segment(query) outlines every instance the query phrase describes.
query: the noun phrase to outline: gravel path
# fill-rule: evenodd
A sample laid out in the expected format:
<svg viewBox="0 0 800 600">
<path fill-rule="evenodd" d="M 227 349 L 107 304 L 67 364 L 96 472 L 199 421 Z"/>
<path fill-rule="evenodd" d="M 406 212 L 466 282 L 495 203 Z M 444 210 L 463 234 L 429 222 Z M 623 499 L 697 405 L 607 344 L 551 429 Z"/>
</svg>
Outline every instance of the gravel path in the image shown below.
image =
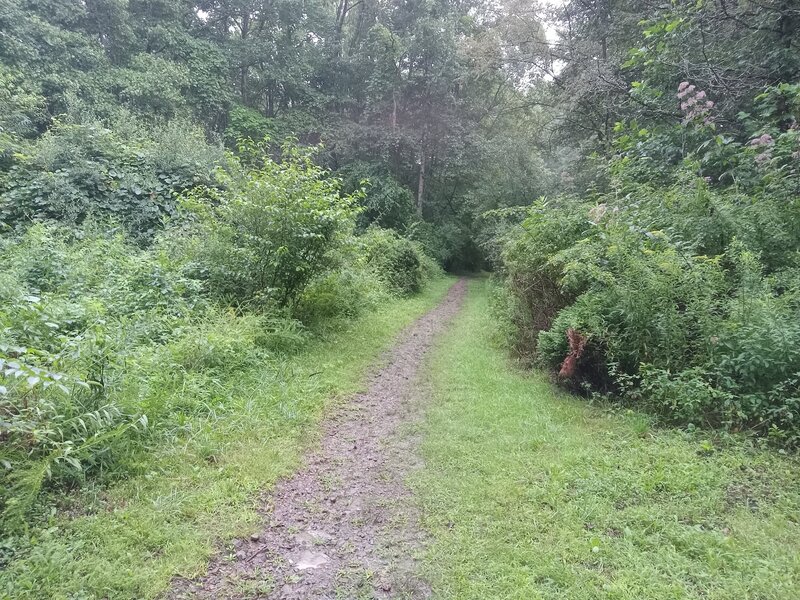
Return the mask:
<svg viewBox="0 0 800 600">
<path fill-rule="evenodd" d="M 167 597 L 172 599 L 205 598 L 307 600 L 338 599 L 428 598 L 430 589 L 415 574 L 414 556 L 424 540 L 404 480 L 421 462 L 415 451 L 418 440 L 402 426 L 415 423 L 414 399 L 421 394 L 416 376 L 425 354 L 462 305 L 467 283 L 462 279 L 451 288 L 443 302 L 404 331 L 394 348 L 387 353 L 384 366 L 371 377 L 367 392 L 355 396 L 325 421 L 320 447 L 308 457 L 304 467 L 290 478 L 279 482 L 263 506 L 264 522 L 262 532 L 235 542 L 233 555 L 214 558 L 205 577 L 194 580 L 177 579 Z"/>
</svg>

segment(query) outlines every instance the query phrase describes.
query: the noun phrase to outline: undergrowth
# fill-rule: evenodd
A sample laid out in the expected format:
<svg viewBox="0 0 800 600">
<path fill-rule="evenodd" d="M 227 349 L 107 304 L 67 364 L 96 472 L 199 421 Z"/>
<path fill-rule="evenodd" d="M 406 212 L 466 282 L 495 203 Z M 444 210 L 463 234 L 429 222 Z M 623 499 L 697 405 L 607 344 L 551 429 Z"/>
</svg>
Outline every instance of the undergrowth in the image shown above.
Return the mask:
<svg viewBox="0 0 800 600">
<path fill-rule="evenodd" d="M 509 599 L 724 599 L 757 598 L 785 600 L 795 599 L 800 581 L 800 482 L 797 458 L 757 448 L 747 437 L 657 428 L 646 414 L 630 410 L 603 411 L 555 389 L 544 376 L 516 370 L 493 344 L 494 325 L 487 316 L 489 286 L 481 281 L 472 283 L 464 309 L 440 343 L 430 362 L 429 383 L 432 391 L 423 432 L 425 468 L 413 481 L 423 509 L 423 524 L 432 536 L 423 565 L 437 599 Z"/>
<path fill-rule="evenodd" d="M 524 220 L 506 233 L 501 270 L 505 283 L 494 309 L 518 354 L 556 373 L 570 389 L 618 399 L 653 412 L 669 423 L 752 432 L 777 445 L 793 448 L 800 444 L 800 257 L 798 207 L 800 140 L 797 123 L 800 94 L 796 86 L 776 86 L 752 99 L 753 114 L 740 114 L 740 139 L 718 133 L 713 122 L 701 119 L 663 127 L 659 137 L 645 129 L 632 133 L 625 124 L 618 124 L 617 155 L 609 164 L 610 190 L 540 200 L 527 209 Z M 666 137 L 674 143 L 686 136 L 685 158 L 678 164 L 664 165 L 668 179 L 646 177 L 655 168 L 647 144 Z"/>
<path fill-rule="evenodd" d="M 314 149 L 285 144 L 280 162 L 271 159 L 266 145 L 243 141 L 238 150 L 187 190 L 170 192 L 172 210 L 153 218 L 154 229 L 145 236 L 132 235 L 138 204 L 119 205 L 119 214 L 103 214 L 85 203 L 75 221 L 55 222 L 38 213 L 4 223 L 0 244 L 0 565 L 0 592 L 12 597 L 134 597 L 153 594 L 184 561 L 203 559 L 214 536 L 227 535 L 242 517 L 218 518 L 224 502 L 238 506 L 292 465 L 300 438 L 328 396 L 342 390 L 407 318 L 431 299 L 430 293 L 400 304 L 398 298 L 421 292 L 428 283 L 441 292 L 442 272 L 430 264 L 419 246 L 397 235 L 372 231 L 363 237 L 355 235 L 356 195 L 340 194 L 339 182 L 313 161 Z M 70 128 L 72 148 L 61 147 L 63 131 L 46 138 L 55 150 L 86 155 L 101 140 L 109 152 L 122 151 L 109 132 Z M 352 365 L 326 354 L 337 340 L 357 340 L 358 347 L 338 351 Z M 395 324 L 372 314 L 377 307 L 397 317 Z M 369 342 L 358 340 L 365 328 L 373 327 Z M 360 323 L 351 334 L 344 333 L 352 322 Z M 52 194 L 35 202 L 56 202 Z"/>
<path fill-rule="evenodd" d="M 3 538 L 1 553 L 0 598 L 150 598 L 158 595 L 174 575 L 194 576 L 202 571 L 215 547 L 236 535 L 244 535 L 257 521 L 257 495 L 297 465 L 303 449 L 315 440 L 315 424 L 328 402 L 358 389 L 365 369 L 403 326 L 439 301 L 452 281 L 439 277 L 419 295 L 404 299 L 385 299 L 379 311 L 366 312 L 354 320 L 329 320 L 312 335 L 286 321 L 221 312 L 214 320 L 189 327 L 183 336 L 165 344 L 156 354 L 149 349 L 134 362 L 129 358 L 127 375 L 137 382 L 121 388 L 117 399 L 124 407 L 135 400 L 145 414 L 157 413 L 158 431 L 127 440 L 124 459 L 101 477 L 82 477 L 79 485 L 49 481 L 50 494 L 40 497 L 32 524 Z M 149 375 L 138 378 L 137 370 Z"/>
</svg>

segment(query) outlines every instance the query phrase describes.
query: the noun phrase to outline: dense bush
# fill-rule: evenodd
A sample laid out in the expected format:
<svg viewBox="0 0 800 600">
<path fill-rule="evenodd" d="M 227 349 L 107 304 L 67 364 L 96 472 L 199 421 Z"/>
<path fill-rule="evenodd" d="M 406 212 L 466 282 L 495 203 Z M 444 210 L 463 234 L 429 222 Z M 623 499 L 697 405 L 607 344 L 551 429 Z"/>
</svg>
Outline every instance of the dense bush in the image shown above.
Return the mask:
<svg viewBox="0 0 800 600">
<path fill-rule="evenodd" d="M 389 288 L 394 293 L 403 295 L 415 293 L 421 289 L 425 281 L 440 274 L 440 269 L 436 263 L 424 253 L 419 244 L 404 238 L 390 230 L 371 228 L 359 239 L 366 262 L 374 272 Z"/>
<path fill-rule="evenodd" d="M 24 227 L 28 222 L 54 219 L 78 225 L 89 219 L 115 219 L 140 241 L 151 241 L 165 218 L 177 214 L 176 195 L 199 185 L 211 183 L 212 170 L 222 157 L 221 149 L 207 145 L 202 132 L 177 122 L 164 126 L 155 132 L 148 132 L 132 122 L 118 123 L 114 132 L 98 123 L 58 123 L 24 153 L 16 153 L 0 179 L 0 220 L 7 225 Z"/>
<path fill-rule="evenodd" d="M 702 137 L 718 141 L 712 127 L 702 124 L 691 130 L 698 147 L 675 171 L 669 185 L 641 181 L 641 165 L 651 162 L 642 146 L 625 144 L 611 168 L 613 192 L 584 199 L 566 198 L 535 204 L 522 224 L 510 234 L 504 249 L 505 288 L 496 301 L 518 352 L 558 372 L 562 381 L 575 388 L 616 395 L 654 409 L 670 420 L 759 431 L 792 446 L 800 442 L 800 351 L 800 278 L 800 235 L 797 205 L 800 189 L 800 136 L 795 126 L 771 128 L 772 135 L 761 133 L 772 127 L 769 110 L 759 128 L 751 126 L 752 142 L 704 143 Z M 784 89 L 768 91 L 755 101 L 758 107 L 775 93 L 790 93 Z M 718 176 L 701 175 L 712 161 Z"/>
<path fill-rule="evenodd" d="M 393 231 L 372 227 L 361 235 L 351 238 L 337 250 L 330 270 L 312 279 L 299 301 L 296 311 L 300 319 L 308 323 L 335 317 L 354 317 L 386 300 L 389 295 L 407 296 L 423 288 L 427 282 L 442 276 L 442 269 L 435 261 L 424 253 L 419 244 L 403 238 Z"/>
<path fill-rule="evenodd" d="M 0 410 L 2 444 L 0 477 L 3 481 L 1 500 L 4 527 L 19 527 L 44 483 L 77 483 L 87 477 L 112 473 L 122 451 L 147 428 L 148 419 L 139 407 L 122 404 L 115 398 L 130 349 L 143 344 L 156 344 L 203 307 L 196 284 L 182 277 L 158 251 L 140 251 L 123 236 L 85 229 L 78 232 L 63 227 L 35 225 L 19 238 L 5 238 L 0 246 L 3 268 L 0 277 Z"/>
<path fill-rule="evenodd" d="M 338 194 L 338 184 L 312 163 L 310 153 L 287 147 L 280 165 L 259 151 L 233 159 L 215 175 L 215 187 L 198 187 L 181 200 L 181 212 L 144 247 L 114 223 L 86 221 L 80 226 L 42 222 L 0 238 L 0 503 L 0 527 L 9 533 L 48 513 L 47 490 L 108 481 L 136 470 L 140 454 L 165 435 L 178 436 L 188 416 L 211 410 L 208 397 L 223 382 L 277 354 L 297 350 L 310 335 L 308 328 L 335 317 L 354 317 L 392 294 L 414 292 L 439 269 L 414 244 L 389 232 L 373 230 L 364 238 L 353 237 L 353 199 Z"/>
<path fill-rule="evenodd" d="M 468 224 L 452 222 L 432 222 L 418 221 L 409 226 L 408 237 L 419 243 L 424 250 L 425 254 L 432 257 L 447 270 L 453 272 L 474 272 L 479 271 L 483 268 L 484 260 L 483 251 L 479 248 L 475 239 L 475 230 Z"/>
<path fill-rule="evenodd" d="M 338 174 L 342 179 L 344 188 L 349 191 L 356 192 L 363 189 L 363 193 L 360 199 L 361 210 L 358 217 L 359 229 L 365 229 L 372 225 L 401 231 L 407 228 L 414 218 L 414 199 L 410 189 L 402 184 L 383 168 L 367 163 L 356 161 L 339 170 Z"/>
<path fill-rule="evenodd" d="M 227 168 L 217 170 L 217 188 L 200 187 L 184 196 L 185 215 L 192 223 L 189 230 L 193 242 L 185 247 L 191 252 L 194 274 L 207 282 L 209 289 L 219 298 L 238 303 L 276 302 L 284 306 L 296 301 L 310 280 L 331 266 L 331 258 L 346 236 L 351 233 L 355 214 L 354 198 L 339 194 L 339 181 L 326 176 L 326 172 L 312 161 L 313 151 L 290 145 L 284 147 L 280 163 L 273 160 L 262 146 L 244 141 L 239 149 L 241 158 L 229 157 Z"/>
</svg>

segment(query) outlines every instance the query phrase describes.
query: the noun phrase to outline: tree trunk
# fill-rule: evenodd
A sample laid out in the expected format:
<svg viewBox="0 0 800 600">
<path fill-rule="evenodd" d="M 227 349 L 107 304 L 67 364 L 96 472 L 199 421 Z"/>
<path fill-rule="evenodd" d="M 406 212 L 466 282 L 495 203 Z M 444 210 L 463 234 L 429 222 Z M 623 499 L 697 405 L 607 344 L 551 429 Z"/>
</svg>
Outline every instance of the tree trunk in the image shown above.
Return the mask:
<svg viewBox="0 0 800 600">
<path fill-rule="evenodd" d="M 419 165 L 420 163 L 417 195 L 416 210 L 417 215 L 421 218 L 423 213 L 423 211 L 426 170 L 426 156 L 424 150 L 420 150 Z"/>
<path fill-rule="evenodd" d="M 242 65 L 240 77 L 241 95 L 243 105 L 247 106 L 247 81 L 249 73 L 249 65 L 245 63 Z M 245 12 L 242 17 L 240 28 L 241 32 L 241 38 L 243 42 L 247 39 L 249 34 L 250 18 L 249 13 Z"/>
<path fill-rule="evenodd" d="M 343 32 L 346 16 L 349 9 L 349 0 L 342 0 L 337 8 L 335 31 L 336 56 L 343 56 Z"/>
<path fill-rule="evenodd" d="M 275 117 L 274 102 L 274 93 L 275 95 L 274 87 L 275 89 L 274 82 L 271 81 L 268 86 L 267 99 L 266 116 L 270 118 Z"/>
</svg>

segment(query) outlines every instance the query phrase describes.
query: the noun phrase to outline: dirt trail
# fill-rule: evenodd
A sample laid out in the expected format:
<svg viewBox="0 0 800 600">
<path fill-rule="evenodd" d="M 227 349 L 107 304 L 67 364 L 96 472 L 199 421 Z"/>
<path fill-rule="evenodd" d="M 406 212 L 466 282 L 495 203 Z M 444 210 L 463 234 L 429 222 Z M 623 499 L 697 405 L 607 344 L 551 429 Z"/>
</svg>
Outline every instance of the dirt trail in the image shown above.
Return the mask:
<svg viewBox="0 0 800 600">
<path fill-rule="evenodd" d="M 399 435 L 401 426 L 415 421 L 412 404 L 420 389 L 415 377 L 427 350 L 462 305 L 467 283 L 462 279 L 451 288 L 443 302 L 406 329 L 377 372 L 371 378 L 367 391 L 354 397 L 325 421 L 320 447 L 308 457 L 304 467 L 289 479 L 279 482 L 263 508 L 265 520 L 261 533 L 235 542 L 233 556 L 214 558 L 206 576 L 198 580 L 176 580 L 167 598 L 255 598 L 288 600 L 416 598 L 428 598 L 430 589 L 416 577 L 413 557 L 423 539 L 404 478 L 420 464 L 413 435 Z"/>
</svg>

